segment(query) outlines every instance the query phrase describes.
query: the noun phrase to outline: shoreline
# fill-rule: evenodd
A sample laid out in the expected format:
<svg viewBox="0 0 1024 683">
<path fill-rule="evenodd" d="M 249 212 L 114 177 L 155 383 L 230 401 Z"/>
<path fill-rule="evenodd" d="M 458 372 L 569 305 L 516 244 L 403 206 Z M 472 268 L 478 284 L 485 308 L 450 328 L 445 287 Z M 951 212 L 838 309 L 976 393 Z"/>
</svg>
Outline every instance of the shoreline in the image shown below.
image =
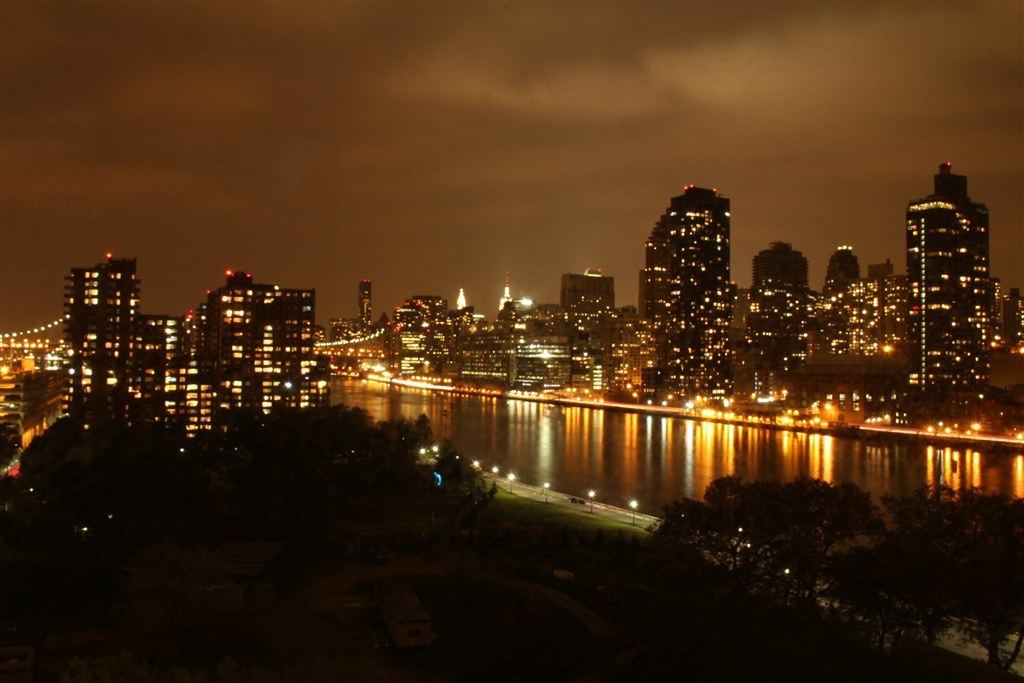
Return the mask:
<svg viewBox="0 0 1024 683">
<path fill-rule="evenodd" d="M 780 423 L 774 418 L 730 418 L 703 412 L 699 414 L 682 408 L 624 403 L 601 400 L 586 400 L 449 385 L 374 375 L 359 378 L 341 377 L 376 383 L 424 390 L 432 393 L 499 398 L 565 407 L 580 407 L 663 417 L 673 417 L 691 421 L 761 428 L 773 431 L 787 431 L 800 433 L 832 435 L 868 440 L 883 438 L 917 442 L 939 448 L 953 447 L 958 444 L 980 450 L 999 452 L 1011 455 L 1024 455 L 1024 439 L 989 435 L 933 432 L 907 427 L 888 427 L 859 424 L 852 424 L 836 427 L 827 424 L 803 425 L 786 418 L 788 422 Z"/>
</svg>

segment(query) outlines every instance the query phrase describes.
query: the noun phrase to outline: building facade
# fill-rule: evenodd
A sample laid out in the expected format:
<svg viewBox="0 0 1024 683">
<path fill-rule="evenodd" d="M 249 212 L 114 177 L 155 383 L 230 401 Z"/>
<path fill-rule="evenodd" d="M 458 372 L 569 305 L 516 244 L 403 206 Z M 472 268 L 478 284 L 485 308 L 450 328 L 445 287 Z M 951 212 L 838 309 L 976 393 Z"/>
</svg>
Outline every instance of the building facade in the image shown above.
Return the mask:
<svg viewBox="0 0 1024 683">
<path fill-rule="evenodd" d="M 668 225 L 669 265 L 668 321 L 666 327 L 668 385 L 674 395 L 681 399 L 698 396 L 716 398 L 726 398 L 732 394 L 731 356 L 729 345 L 729 331 L 735 287 L 730 278 L 730 201 L 713 189 L 698 188 L 690 184 L 680 196 L 672 197 L 666 214 L 659 223 Z M 645 309 L 649 313 L 660 305 L 651 299 L 649 291 Z"/>
<path fill-rule="evenodd" d="M 972 202 L 967 192 L 967 177 L 952 174 L 951 163 L 943 163 L 934 177 L 934 192 L 924 198 L 910 202 L 906 211 L 906 250 L 909 293 L 910 384 L 912 389 L 937 395 L 949 391 L 974 390 L 986 386 L 989 377 L 988 350 L 990 339 L 989 219 L 987 208 L 982 204 Z"/>
<path fill-rule="evenodd" d="M 808 262 L 804 255 L 785 242 L 773 242 L 769 248 L 758 253 L 753 259 L 752 268 L 751 309 L 748 318 L 748 337 L 750 345 L 762 358 L 762 369 L 766 369 L 770 375 L 758 380 L 756 389 L 757 393 L 773 393 L 781 386 L 780 378 L 798 368 L 807 356 L 807 345 L 810 301 L 808 283 Z"/>
<path fill-rule="evenodd" d="M 109 421 L 127 423 L 130 418 L 130 408 L 137 388 L 135 384 L 135 352 L 137 344 L 137 319 L 139 315 L 141 282 L 136 278 L 136 259 L 115 259 L 108 253 L 106 261 L 87 268 L 73 268 L 65 280 L 64 304 L 65 320 L 65 340 L 69 347 L 68 384 L 64 407 L 66 413 L 87 425 Z"/>
<path fill-rule="evenodd" d="M 314 353 L 315 290 L 286 289 L 276 285 L 255 283 L 250 273 L 227 271 L 225 285 L 210 292 L 198 315 L 193 317 L 197 326 L 184 380 L 187 394 L 194 393 L 195 408 L 210 411 L 197 421 L 190 416 L 189 424 L 205 426 L 223 421 L 233 411 L 268 411 L 274 408 L 300 408 L 324 405 L 328 399 L 328 381 Z M 205 397 L 204 387 L 213 394 Z"/>
</svg>

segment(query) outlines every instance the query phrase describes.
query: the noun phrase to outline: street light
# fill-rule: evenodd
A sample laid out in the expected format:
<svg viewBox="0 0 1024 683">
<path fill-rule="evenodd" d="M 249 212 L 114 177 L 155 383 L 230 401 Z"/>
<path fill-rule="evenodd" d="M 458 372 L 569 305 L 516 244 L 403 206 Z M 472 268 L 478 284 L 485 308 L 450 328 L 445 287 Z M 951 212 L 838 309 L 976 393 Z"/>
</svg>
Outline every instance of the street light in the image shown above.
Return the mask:
<svg viewBox="0 0 1024 683">
<path fill-rule="evenodd" d="M 638 506 L 638 502 L 635 498 L 629 501 L 629 506 L 632 511 L 632 526 L 633 524 L 635 527 L 636 511 Z"/>
<path fill-rule="evenodd" d="M 548 482 L 544 482 L 543 487 L 544 501 L 547 502 L 549 487 L 550 489 L 550 485 Z"/>
<path fill-rule="evenodd" d="M 508 481 L 510 482 L 509 491 L 511 491 L 514 487 L 514 483 L 516 478 L 514 473 L 510 472 L 507 477 Z"/>
<path fill-rule="evenodd" d="M 592 489 L 588 491 L 588 496 L 590 500 L 590 512 L 593 513 L 594 511 L 594 499 L 596 492 Z"/>
</svg>

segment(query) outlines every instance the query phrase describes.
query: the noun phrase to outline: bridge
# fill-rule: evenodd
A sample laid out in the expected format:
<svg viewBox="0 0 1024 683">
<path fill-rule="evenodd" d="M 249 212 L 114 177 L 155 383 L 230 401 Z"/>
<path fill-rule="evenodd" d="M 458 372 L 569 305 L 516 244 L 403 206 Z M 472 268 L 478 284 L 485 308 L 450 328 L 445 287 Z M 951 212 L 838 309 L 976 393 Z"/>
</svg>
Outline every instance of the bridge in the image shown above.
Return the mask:
<svg viewBox="0 0 1024 683">
<path fill-rule="evenodd" d="M 329 342 L 319 342 L 314 345 L 316 353 L 329 356 L 333 367 L 344 370 L 357 371 L 361 370 L 363 363 L 378 364 L 385 359 L 387 351 L 387 331 L 384 327 L 364 336 Z"/>
</svg>

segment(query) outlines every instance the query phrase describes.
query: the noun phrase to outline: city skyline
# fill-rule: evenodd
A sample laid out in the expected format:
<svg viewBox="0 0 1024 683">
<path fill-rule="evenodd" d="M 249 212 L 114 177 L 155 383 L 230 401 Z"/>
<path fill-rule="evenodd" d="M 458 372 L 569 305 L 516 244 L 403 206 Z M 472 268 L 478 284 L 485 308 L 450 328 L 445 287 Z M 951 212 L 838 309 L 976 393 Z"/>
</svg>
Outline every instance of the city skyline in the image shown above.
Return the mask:
<svg viewBox="0 0 1024 683">
<path fill-rule="evenodd" d="M 514 296 L 557 302 L 560 274 L 598 268 L 618 280 L 618 305 L 636 304 L 644 241 L 669 197 L 689 183 L 717 188 L 732 200 L 732 280 L 748 288 L 752 257 L 773 241 L 789 242 L 809 259 L 811 289 L 821 289 L 830 253 L 847 243 L 864 266 L 890 259 L 904 273 L 903 214 L 908 198 L 926 196 L 931 170 L 948 159 L 991 211 L 991 274 L 1008 287 L 1024 286 L 1024 136 L 1022 7 L 1018 4 L 769 6 L 731 5 L 468 6 L 280 5 L 140 5 L 4 3 L 0 10 L 2 107 L 0 177 L 0 332 L 21 331 L 56 319 L 62 308 L 58 283 L 70 265 L 95 262 L 106 250 L 144 262 L 143 311 L 181 315 L 229 268 L 245 268 L 271 281 L 317 290 L 319 321 L 357 316 L 355 283 L 366 277 L 374 282 L 374 319 L 416 293 L 454 297 L 464 287 L 470 305 L 490 317 L 508 271 Z M 950 25 L 957 25 L 956 41 L 935 41 Z M 681 43 L 673 26 L 699 26 Z"/>
</svg>

